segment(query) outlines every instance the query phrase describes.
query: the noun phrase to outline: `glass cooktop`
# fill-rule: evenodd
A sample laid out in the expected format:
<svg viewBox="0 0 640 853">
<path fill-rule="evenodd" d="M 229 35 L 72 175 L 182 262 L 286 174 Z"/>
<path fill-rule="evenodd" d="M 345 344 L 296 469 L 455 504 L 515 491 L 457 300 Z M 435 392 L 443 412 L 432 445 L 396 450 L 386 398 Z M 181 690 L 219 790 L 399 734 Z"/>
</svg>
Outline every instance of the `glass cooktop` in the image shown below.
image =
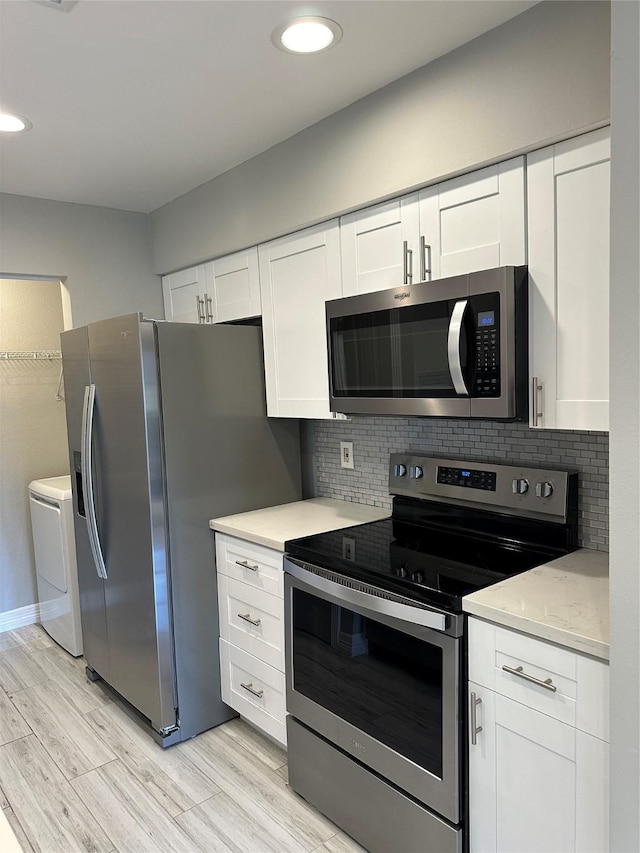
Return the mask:
<svg viewBox="0 0 640 853">
<path fill-rule="evenodd" d="M 463 596 L 560 556 L 574 549 L 564 530 L 538 522 L 514 521 L 494 513 L 464 512 L 434 505 L 418 507 L 419 516 L 411 517 L 411 502 L 396 497 L 393 510 L 404 510 L 404 518 L 396 517 L 289 541 L 285 546 L 286 553 L 293 558 L 343 574 L 453 612 L 461 612 Z"/>
</svg>

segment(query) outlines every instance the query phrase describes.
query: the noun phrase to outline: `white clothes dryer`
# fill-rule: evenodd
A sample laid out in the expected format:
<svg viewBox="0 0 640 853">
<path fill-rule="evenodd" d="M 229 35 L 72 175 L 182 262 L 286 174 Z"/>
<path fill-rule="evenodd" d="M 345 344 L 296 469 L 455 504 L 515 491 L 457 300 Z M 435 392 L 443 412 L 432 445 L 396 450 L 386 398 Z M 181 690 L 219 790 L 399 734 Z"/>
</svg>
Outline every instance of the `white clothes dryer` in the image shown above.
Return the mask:
<svg viewBox="0 0 640 853">
<path fill-rule="evenodd" d="M 73 502 L 70 476 L 63 476 L 32 481 L 29 485 L 29 493 L 41 624 L 52 638 L 74 656 L 80 656 L 83 652 L 80 613 L 73 518 Z"/>
</svg>

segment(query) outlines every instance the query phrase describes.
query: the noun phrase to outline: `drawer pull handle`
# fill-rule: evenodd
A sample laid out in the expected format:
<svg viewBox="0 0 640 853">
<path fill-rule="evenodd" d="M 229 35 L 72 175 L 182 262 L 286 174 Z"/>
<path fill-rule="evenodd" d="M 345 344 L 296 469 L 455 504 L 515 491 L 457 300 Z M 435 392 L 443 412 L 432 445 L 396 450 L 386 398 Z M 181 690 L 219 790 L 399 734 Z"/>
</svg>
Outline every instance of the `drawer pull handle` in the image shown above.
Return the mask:
<svg viewBox="0 0 640 853">
<path fill-rule="evenodd" d="M 235 563 L 240 566 L 254 572 L 258 572 L 260 566 L 256 565 L 249 564 L 247 560 L 241 561 L 236 560 Z"/>
<path fill-rule="evenodd" d="M 523 672 L 523 667 L 519 665 L 516 669 L 503 664 L 502 669 L 511 674 L 538 685 L 552 692 L 557 692 L 557 687 L 553 685 L 551 677 L 544 680 L 544 681 L 533 676 L 527 674 Z"/>
<path fill-rule="evenodd" d="M 261 618 L 255 619 L 251 618 L 249 613 L 245 614 L 237 613 L 237 617 L 247 622 L 256 627 L 260 626 L 261 622 Z"/>
<path fill-rule="evenodd" d="M 258 698 L 262 698 L 264 693 L 263 689 L 257 690 L 253 688 L 253 684 L 251 683 L 246 684 L 241 682 L 240 686 L 246 690 L 250 693 Z"/>
</svg>

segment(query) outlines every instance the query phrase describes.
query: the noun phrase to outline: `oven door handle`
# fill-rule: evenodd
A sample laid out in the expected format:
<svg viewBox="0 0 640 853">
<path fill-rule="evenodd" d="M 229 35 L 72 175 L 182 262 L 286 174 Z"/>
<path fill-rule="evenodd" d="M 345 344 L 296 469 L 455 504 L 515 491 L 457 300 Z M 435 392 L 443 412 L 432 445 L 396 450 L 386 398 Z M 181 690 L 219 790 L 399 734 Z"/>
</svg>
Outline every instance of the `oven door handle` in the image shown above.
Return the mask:
<svg viewBox="0 0 640 853">
<path fill-rule="evenodd" d="M 309 586 L 334 597 L 337 604 L 349 604 L 356 605 L 374 614 L 381 614 L 415 625 L 419 625 L 442 632 L 446 631 L 446 615 L 440 612 L 380 597 L 371 593 L 339 584 L 308 571 L 289 560 L 285 560 L 285 572 L 303 582 Z"/>
</svg>

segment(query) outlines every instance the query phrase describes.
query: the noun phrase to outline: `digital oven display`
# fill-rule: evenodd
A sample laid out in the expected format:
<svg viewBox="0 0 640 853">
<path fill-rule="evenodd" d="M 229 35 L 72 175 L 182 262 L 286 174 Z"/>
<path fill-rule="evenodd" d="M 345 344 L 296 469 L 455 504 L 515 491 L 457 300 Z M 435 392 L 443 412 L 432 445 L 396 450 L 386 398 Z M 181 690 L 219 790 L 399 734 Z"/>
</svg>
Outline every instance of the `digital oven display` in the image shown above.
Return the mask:
<svg viewBox="0 0 640 853">
<path fill-rule="evenodd" d="M 486 327 L 495 325 L 495 311 L 487 311 L 483 312 L 478 312 L 478 325 Z"/>
<path fill-rule="evenodd" d="M 496 491 L 496 471 L 485 471 L 452 467 L 437 466 L 437 483 L 447 485 L 459 486 L 467 488 Z"/>
</svg>

